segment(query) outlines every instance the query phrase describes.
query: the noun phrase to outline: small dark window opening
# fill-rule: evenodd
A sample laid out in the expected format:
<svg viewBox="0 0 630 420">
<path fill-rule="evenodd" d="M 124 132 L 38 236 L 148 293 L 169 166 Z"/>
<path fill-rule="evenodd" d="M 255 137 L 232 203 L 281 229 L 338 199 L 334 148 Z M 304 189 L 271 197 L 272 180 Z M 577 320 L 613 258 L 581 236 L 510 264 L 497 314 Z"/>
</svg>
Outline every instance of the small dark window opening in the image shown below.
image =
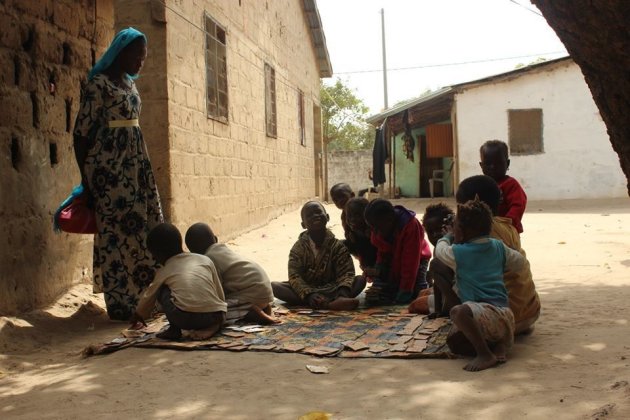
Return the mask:
<svg viewBox="0 0 630 420">
<path fill-rule="evenodd" d="M 50 161 L 51 167 L 57 166 L 58 162 L 58 151 L 57 144 L 52 142 L 49 143 Z"/>
<path fill-rule="evenodd" d="M 66 122 L 66 132 L 70 132 L 71 131 L 72 111 L 72 100 L 70 99 L 66 99 L 65 102 Z"/>
<path fill-rule="evenodd" d="M 20 65 L 20 61 L 18 56 L 15 56 L 13 61 L 14 67 L 14 82 L 17 87 L 20 83 L 21 71 Z"/>
<path fill-rule="evenodd" d="M 38 128 L 39 128 L 40 121 L 39 114 L 39 104 L 38 106 L 37 96 L 35 92 L 31 92 L 30 95 L 31 102 L 32 106 L 33 127 Z"/>
<path fill-rule="evenodd" d="M 12 166 L 16 171 L 19 170 L 19 166 L 21 159 L 21 155 L 19 146 L 19 142 L 17 137 L 13 137 L 12 136 L 10 149 Z"/>
<path fill-rule="evenodd" d="M 62 45 L 63 51 L 62 64 L 65 65 L 70 65 L 71 63 L 72 52 L 70 46 L 66 41 Z"/>
<path fill-rule="evenodd" d="M 227 60 L 226 31 L 214 20 L 206 14 L 205 19 L 206 43 L 206 74 L 207 92 L 206 97 L 207 113 L 208 117 L 227 123 L 228 121 L 228 93 L 227 70 Z"/>
<path fill-rule="evenodd" d="M 543 134 L 543 114 L 542 109 L 508 109 L 509 148 L 512 155 L 526 155 L 544 153 Z"/>
<path fill-rule="evenodd" d="M 22 47 L 24 51 L 30 51 L 33 46 L 34 42 L 34 29 L 29 27 L 27 39 L 22 43 Z"/>
<path fill-rule="evenodd" d="M 306 137 L 305 122 L 304 99 L 304 95 L 302 91 L 298 89 L 298 123 L 299 131 L 300 145 L 305 146 L 306 144 Z"/>
</svg>

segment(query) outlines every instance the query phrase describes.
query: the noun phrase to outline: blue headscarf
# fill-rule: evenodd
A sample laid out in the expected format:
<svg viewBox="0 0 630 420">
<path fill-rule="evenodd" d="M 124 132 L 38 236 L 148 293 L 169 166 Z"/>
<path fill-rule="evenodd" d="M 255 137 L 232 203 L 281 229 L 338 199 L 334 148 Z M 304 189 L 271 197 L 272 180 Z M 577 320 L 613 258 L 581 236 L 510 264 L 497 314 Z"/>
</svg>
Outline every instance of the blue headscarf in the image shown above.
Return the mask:
<svg viewBox="0 0 630 420">
<path fill-rule="evenodd" d="M 92 80 L 94 76 L 104 71 L 109 68 L 123 49 L 139 37 L 141 37 L 147 42 L 146 36 L 141 32 L 131 27 L 121 30 L 114 38 L 111 44 L 105 53 L 96 63 L 88 74 L 88 80 Z M 128 78 L 135 79 L 139 76 L 137 74 L 131 75 L 127 74 Z"/>
</svg>

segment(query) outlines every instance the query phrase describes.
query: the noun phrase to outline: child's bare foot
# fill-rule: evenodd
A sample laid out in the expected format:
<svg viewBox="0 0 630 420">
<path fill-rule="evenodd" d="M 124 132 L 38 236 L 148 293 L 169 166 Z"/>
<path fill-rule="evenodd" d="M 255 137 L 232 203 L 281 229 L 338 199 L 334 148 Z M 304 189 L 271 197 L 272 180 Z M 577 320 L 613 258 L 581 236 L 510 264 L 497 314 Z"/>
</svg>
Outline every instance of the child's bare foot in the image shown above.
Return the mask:
<svg viewBox="0 0 630 420">
<path fill-rule="evenodd" d="M 178 328 L 173 326 L 169 326 L 167 330 L 157 334 L 156 333 L 156 337 L 166 340 L 177 340 L 181 339 L 182 335 L 182 331 Z"/>
<path fill-rule="evenodd" d="M 504 343 L 498 343 L 493 347 L 492 351 L 498 363 L 505 363 L 507 360 L 506 353 L 507 355 L 507 349 Z"/>
<path fill-rule="evenodd" d="M 207 328 L 198 330 L 190 330 L 188 334 L 189 338 L 193 340 L 205 340 L 210 338 L 218 332 L 221 327 L 218 323 Z"/>
<path fill-rule="evenodd" d="M 359 300 L 354 298 L 339 297 L 328 304 L 328 309 L 333 310 L 346 311 L 355 310 L 359 304 Z"/>
<path fill-rule="evenodd" d="M 499 363 L 497 359 L 491 352 L 488 356 L 478 356 L 474 358 L 471 362 L 465 365 L 463 369 L 471 372 L 484 370 L 494 366 Z"/>
<path fill-rule="evenodd" d="M 425 296 L 421 296 L 411 302 L 408 308 L 408 313 L 426 314 L 430 314 L 428 302 L 428 298 L 425 294 Z"/>
<path fill-rule="evenodd" d="M 247 321 L 267 325 L 273 324 L 277 324 L 281 323 L 281 321 L 267 313 L 261 309 L 257 306 L 253 305 L 252 307 L 244 319 Z"/>
</svg>

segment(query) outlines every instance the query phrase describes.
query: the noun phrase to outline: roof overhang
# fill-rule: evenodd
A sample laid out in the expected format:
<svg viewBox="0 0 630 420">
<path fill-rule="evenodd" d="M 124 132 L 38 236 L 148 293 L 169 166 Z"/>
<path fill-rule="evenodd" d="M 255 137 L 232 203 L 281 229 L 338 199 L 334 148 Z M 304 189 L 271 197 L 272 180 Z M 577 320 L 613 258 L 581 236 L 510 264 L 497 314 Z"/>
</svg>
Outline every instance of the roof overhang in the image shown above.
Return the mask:
<svg viewBox="0 0 630 420">
<path fill-rule="evenodd" d="M 366 119 L 366 122 L 375 126 L 380 126 L 387 117 L 389 127 L 395 134 L 404 130 L 402 119 L 404 112 L 408 110 L 408 121 L 411 126 L 423 126 L 444 121 L 450 119 L 451 111 L 455 90 L 451 87 L 446 87 L 418 98 L 402 104 L 378 114 L 372 116 Z"/>
<path fill-rule="evenodd" d="M 316 0 L 303 0 L 303 5 L 304 11 L 310 31 L 312 41 L 316 56 L 320 78 L 325 78 L 332 77 L 333 73 L 322 24 L 320 15 L 317 7 Z"/>
</svg>

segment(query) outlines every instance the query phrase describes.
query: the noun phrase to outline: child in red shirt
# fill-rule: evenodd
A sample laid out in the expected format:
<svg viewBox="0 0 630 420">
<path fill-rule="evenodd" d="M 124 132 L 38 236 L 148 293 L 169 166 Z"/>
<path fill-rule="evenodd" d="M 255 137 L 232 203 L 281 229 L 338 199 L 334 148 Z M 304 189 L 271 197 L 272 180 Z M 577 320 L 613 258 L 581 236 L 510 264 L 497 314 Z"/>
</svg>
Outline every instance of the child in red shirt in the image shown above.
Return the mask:
<svg viewBox="0 0 630 420">
<path fill-rule="evenodd" d="M 484 143 L 480 149 L 480 164 L 483 174 L 491 177 L 497 182 L 502 194 L 501 201 L 498 208 L 497 216 L 510 218 L 514 227 L 515 227 L 519 234 L 523 232 L 523 227 L 521 221 L 526 208 L 527 201 L 527 197 L 523 189 L 516 179 L 506 175 L 510 162 L 508 148 L 507 144 L 499 140 L 491 140 Z"/>
<path fill-rule="evenodd" d="M 430 247 L 424 237 L 424 231 L 414 212 L 407 209 L 402 206 L 393 206 L 389 201 L 382 199 L 376 199 L 369 204 L 365 211 L 365 219 L 372 231 L 371 236 L 371 242 L 377 249 L 376 268 L 371 272 L 365 270 L 366 274 L 375 278 L 372 287 L 366 291 L 366 304 L 374 304 L 409 303 L 417 296 L 420 290 L 427 288 L 426 273 L 431 254 Z"/>
</svg>

